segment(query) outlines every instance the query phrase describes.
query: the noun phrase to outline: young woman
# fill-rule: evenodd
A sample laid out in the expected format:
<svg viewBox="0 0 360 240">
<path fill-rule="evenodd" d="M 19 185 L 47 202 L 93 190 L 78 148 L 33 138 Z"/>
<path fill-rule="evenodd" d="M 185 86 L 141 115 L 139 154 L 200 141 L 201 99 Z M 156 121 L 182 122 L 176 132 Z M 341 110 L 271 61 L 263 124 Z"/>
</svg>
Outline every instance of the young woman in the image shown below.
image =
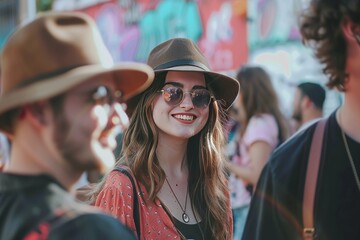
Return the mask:
<svg viewBox="0 0 360 240">
<path fill-rule="evenodd" d="M 95 192 L 93 200 L 95 205 L 109 212 L 133 230 L 140 239 L 232 239 L 232 221 L 225 167 L 225 159 L 222 153 L 225 142 L 222 121 L 224 120 L 223 109 L 230 106 L 238 94 L 240 84 L 234 79 L 211 71 L 205 58 L 195 44 L 191 40 L 175 38 L 165 42 L 154 48 L 150 54 L 148 64 L 154 69 L 156 77 L 153 83 L 139 98 L 128 128 L 124 135 L 121 157 L 116 165 L 128 172 L 129 176 L 120 171 L 113 171 L 102 180 Z M 131 183 L 131 178 L 135 179 L 135 184 Z M 133 186 L 137 191 L 134 197 Z"/>
<path fill-rule="evenodd" d="M 287 138 L 289 129 L 285 119 L 281 113 L 278 102 L 278 98 L 271 82 L 270 77 L 265 70 L 259 67 L 244 66 L 238 72 L 236 77 L 241 85 L 241 90 L 238 97 L 233 106 L 236 110 L 239 123 L 238 133 L 234 138 L 236 143 L 236 147 L 229 165 L 231 173 L 229 181 L 231 193 L 231 205 L 233 209 L 234 223 L 234 239 L 241 239 L 242 234 L 250 203 L 252 190 L 256 183 L 264 166 L 270 155 L 277 146 Z"/>
</svg>

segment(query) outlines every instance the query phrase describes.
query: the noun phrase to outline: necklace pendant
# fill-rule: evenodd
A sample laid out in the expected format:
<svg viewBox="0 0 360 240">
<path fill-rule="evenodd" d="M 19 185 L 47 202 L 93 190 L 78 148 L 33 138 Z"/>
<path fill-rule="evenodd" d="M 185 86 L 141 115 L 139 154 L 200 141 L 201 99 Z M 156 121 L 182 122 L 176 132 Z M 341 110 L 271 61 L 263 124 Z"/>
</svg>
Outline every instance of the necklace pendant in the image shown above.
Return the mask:
<svg viewBox="0 0 360 240">
<path fill-rule="evenodd" d="M 185 223 L 188 223 L 189 221 L 189 217 L 185 212 L 182 214 L 182 218 Z"/>
</svg>

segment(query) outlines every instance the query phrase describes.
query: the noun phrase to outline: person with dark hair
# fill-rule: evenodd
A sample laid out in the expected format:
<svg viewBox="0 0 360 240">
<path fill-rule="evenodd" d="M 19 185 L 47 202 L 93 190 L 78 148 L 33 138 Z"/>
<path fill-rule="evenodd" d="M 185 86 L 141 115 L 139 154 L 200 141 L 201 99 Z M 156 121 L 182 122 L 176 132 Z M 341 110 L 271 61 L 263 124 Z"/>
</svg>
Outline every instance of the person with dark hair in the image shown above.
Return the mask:
<svg viewBox="0 0 360 240">
<path fill-rule="evenodd" d="M 358 127 L 360 119 L 360 0 L 311 0 L 309 6 L 302 15 L 300 28 L 304 43 L 313 47 L 317 57 L 323 65 L 323 71 L 328 77 L 327 87 L 336 88 L 344 93 L 344 103 L 327 118 L 321 120 L 295 135 L 275 151 L 262 173 L 252 200 L 243 238 L 247 240 L 272 239 L 360 239 L 359 217 L 360 213 L 360 128 Z M 318 171 L 311 167 L 315 161 L 309 161 L 310 150 L 312 145 L 317 142 L 322 143 L 322 148 L 318 148 L 319 158 L 310 158 L 314 160 L 319 159 Z M 318 130 L 317 126 L 324 126 L 324 132 L 318 135 Z M 315 191 L 310 195 L 306 194 L 311 190 Z"/>
<path fill-rule="evenodd" d="M 233 209 L 234 229 L 234 239 L 240 239 L 243 231 L 252 194 L 252 190 L 256 185 L 261 172 L 268 159 L 275 148 L 287 139 L 289 132 L 289 128 L 287 122 L 280 109 L 277 95 L 273 87 L 270 76 L 263 68 L 256 66 L 242 66 L 235 76 L 239 82 L 241 87 L 239 94 L 233 105 L 237 113 L 237 119 L 239 119 L 240 126 L 237 131 L 235 151 L 228 164 L 229 169 L 231 173 L 229 180 L 229 185 L 231 193 L 231 205 Z"/>
<path fill-rule="evenodd" d="M 120 103 L 139 93 L 151 84 L 154 74 L 152 69 L 145 64 L 138 63 L 114 64 L 112 59 L 101 38 L 94 20 L 84 13 L 63 13 L 49 12 L 41 15 L 15 31 L 9 38 L 3 49 L 1 56 L 1 66 L 2 92 L 0 98 L 0 128 L 11 140 L 10 160 L 0 173 L 0 240 L 37 239 L 135 239 L 131 231 L 114 218 L 103 213 L 98 209 L 84 205 L 76 201 L 69 191 L 85 170 L 97 170 L 104 172 L 113 167 L 115 160 L 113 152 L 117 128 L 125 128 L 128 122 L 128 118 Z"/>
<path fill-rule="evenodd" d="M 299 129 L 304 129 L 310 125 L 323 116 L 323 107 L 326 96 L 325 90 L 320 84 L 312 82 L 303 82 L 299 84 L 298 83 L 295 93 L 293 104 L 293 112 L 292 117 L 296 122 Z"/>
<path fill-rule="evenodd" d="M 204 239 L 232 240 L 232 222 L 224 154 L 225 139 L 223 121 L 224 109 L 228 109 L 235 99 L 239 90 L 239 83 L 233 78 L 212 71 L 204 55 L 195 43 L 189 39 L 181 38 L 174 38 L 160 44 L 151 51 L 147 63 L 155 70 L 155 81 L 139 98 L 138 104 L 131 116 L 128 129 L 124 133 L 124 138 L 120 160 L 116 165 L 118 169 L 109 173 L 94 191 L 93 202 L 96 206 L 106 210 L 132 229 L 139 239 Z"/>
</svg>

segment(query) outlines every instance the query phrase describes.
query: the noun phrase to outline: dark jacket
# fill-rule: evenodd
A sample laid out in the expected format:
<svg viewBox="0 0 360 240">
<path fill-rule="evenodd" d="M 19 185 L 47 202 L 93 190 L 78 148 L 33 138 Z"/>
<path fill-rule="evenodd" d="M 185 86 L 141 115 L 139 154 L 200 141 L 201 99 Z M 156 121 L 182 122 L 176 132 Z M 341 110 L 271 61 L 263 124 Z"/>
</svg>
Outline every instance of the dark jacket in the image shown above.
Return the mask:
<svg viewBox="0 0 360 240">
<path fill-rule="evenodd" d="M 258 182 L 256 190 L 252 200 L 248 217 L 243 236 L 243 240 L 277 239 L 292 240 L 301 239 L 303 226 L 302 221 L 302 203 L 307 163 L 313 133 L 315 128 L 315 124 L 291 138 L 276 150 L 265 167 Z M 329 118 L 325 130 L 321 161 L 319 169 L 314 208 L 314 219 L 317 239 L 360 239 L 360 192 L 356 184 L 342 138 L 339 126 L 333 113 Z M 358 174 L 360 174 L 360 144 L 347 136 L 351 152 L 358 168 Z"/>
<path fill-rule="evenodd" d="M 32 239 L 124 239 L 134 239 L 132 233 L 114 218 L 104 214 L 94 208 L 80 204 L 53 179 L 47 175 L 31 176 L 18 175 L 5 173 L 0 173 L 0 240 L 7 240 Z"/>
</svg>

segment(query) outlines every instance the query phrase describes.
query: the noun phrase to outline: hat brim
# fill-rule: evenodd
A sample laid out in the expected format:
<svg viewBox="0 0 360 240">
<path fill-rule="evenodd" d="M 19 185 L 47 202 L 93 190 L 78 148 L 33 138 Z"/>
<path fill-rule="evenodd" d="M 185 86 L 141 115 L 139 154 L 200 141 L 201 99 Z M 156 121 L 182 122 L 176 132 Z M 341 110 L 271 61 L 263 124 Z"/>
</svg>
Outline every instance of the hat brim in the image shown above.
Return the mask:
<svg viewBox="0 0 360 240">
<path fill-rule="evenodd" d="M 50 98 L 62 93 L 75 86 L 97 76 L 104 75 L 113 74 L 116 84 L 117 90 L 122 91 L 122 98 L 126 100 L 146 89 L 152 83 L 154 76 L 154 72 L 148 65 L 140 63 L 121 63 L 109 68 L 99 65 L 89 65 L 78 67 L 57 76 L 45 79 L 39 81 L 24 87 L 22 87 L 0 97 L 0 115 L 7 111 L 22 105 L 36 101 Z"/>
<path fill-rule="evenodd" d="M 208 86 L 213 90 L 214 96 L 217 101 L 222 104 L 225 109 L 229 109 L 233 103 L 237 96 L 240 88 L 240 84 L 237 80 L 233 78 L 220 73 L 205 70 L 199 67 L 190 65 L 181 65 L 183 66 L 178 66 L 162 69 L 155 70 L 155 74 L 170 71 L 177 71 L 196 72 L 200 72 L 204 73 L 208 77 L 206 78 Z"/>
</svg>

